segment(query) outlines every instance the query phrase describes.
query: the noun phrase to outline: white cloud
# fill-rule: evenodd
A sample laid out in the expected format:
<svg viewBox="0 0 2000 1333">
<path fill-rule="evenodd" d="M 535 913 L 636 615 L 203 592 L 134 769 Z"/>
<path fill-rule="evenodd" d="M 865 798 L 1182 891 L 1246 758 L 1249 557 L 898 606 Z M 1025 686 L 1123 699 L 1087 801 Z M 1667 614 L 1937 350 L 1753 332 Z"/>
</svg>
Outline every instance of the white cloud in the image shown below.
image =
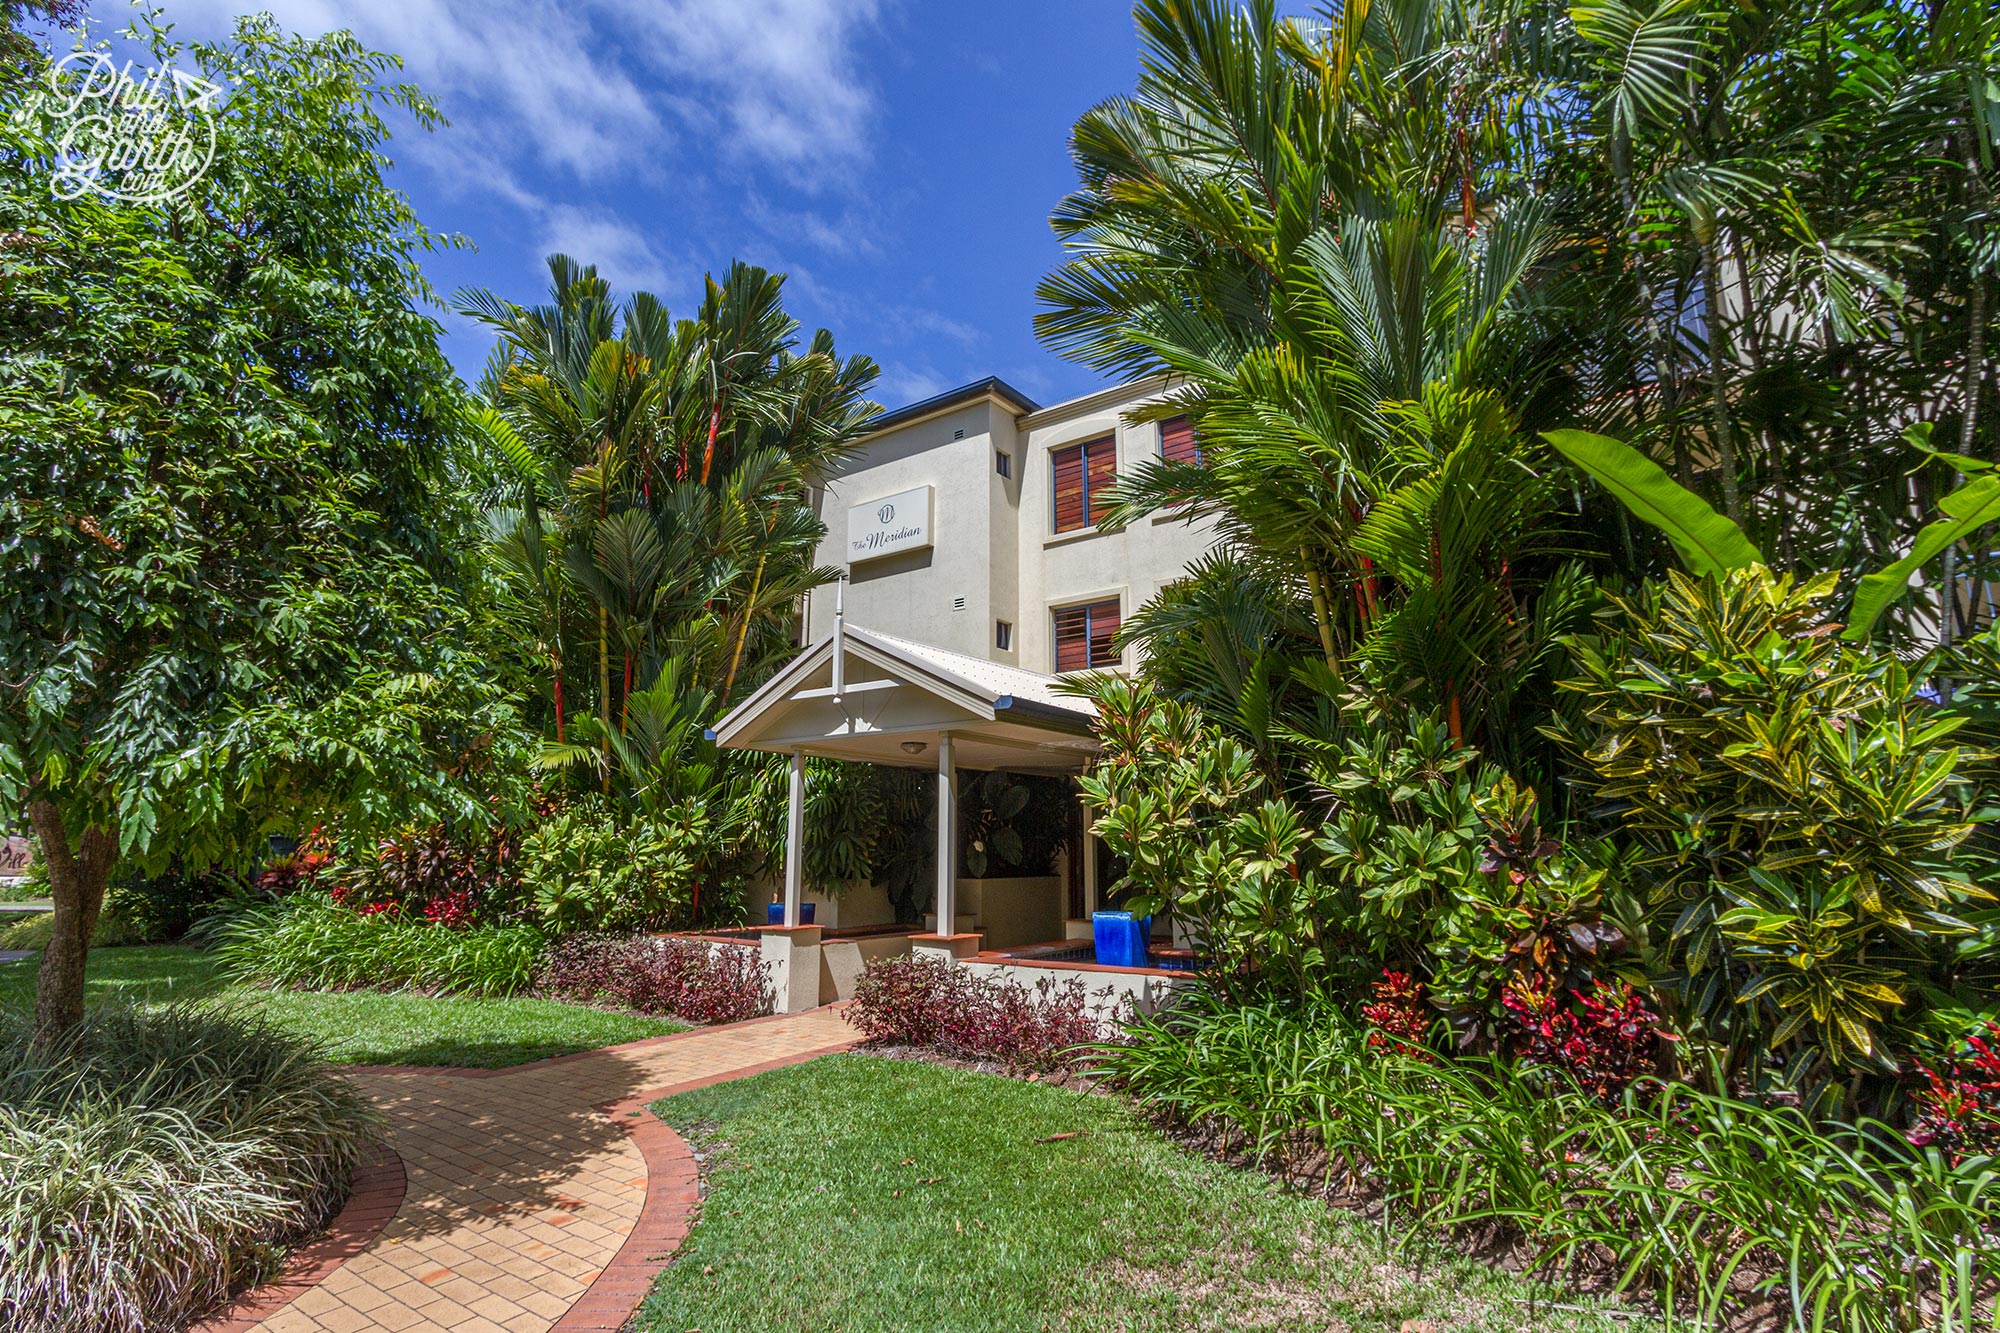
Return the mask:
<svg viewBox="0 0 2000 1333">
<path fill-rule="evenodd" d="M 586 264 L 594 264 L 610 285 L 614 296 L 621 300 L 635 290 L 648 290 L 665 298 L 669 270 L 648 236 L 606 211 L 561 204 L 548 207 L 542 216 L 537 245 L 537 256 L 564 253 Z M 547 276 L 538 257 L 537 274 Z"/>
<path fill-rule="evenodd" d="M 742 200 L 745 217 L 781 246 L 801 242 L 824 253 L 845 257 L 879 255 L 881 251 L 877 238 L 881 230 L 881 222 L 857 209 L 846 209 L 836 217 L 828 217 L 810 209 L 785 209 L 771 205 L 760 193 L 752 192 Z"/>
<path fill-rule="evenodd" d="M 845 167 L 867 156 L 867 134 L 875 100 L 855 67 L 853 47 L 856 36 L 877 18 L 876 0 L 639 0 L 628 18 L 660 44 L 643 50 L 664 73 L 702 85 L 702 105 L 719 104 L 724 147 L 783 167 L 796 182 L 824 184 Z"/>
<path fill-rule="evenodd" d="M 562 7 L 548 0 L 489 6 L 466 0 L 172 0 L 171 13 L 218 32 L 243 10 L 268 8 L 287 29 L 311 33 L 350 27 L 366 45 L 402 56 L 407 74 L 434 97 L 452 122 L 458 149 L 518 168 L 531 162 L 590 182 L 621 174 L 658 177 L 672 168 L 675 144 L 687 139 L 712 140 L 736 159 L 775 168 L 792 184 L 821 187 L 866 157 L 875 101 L 853 58 L 856 39 L 876 19 L 876 0 L 598 0 Z"/>
<path fill-rule="evenodd" d="M 893 364 L 884 367 L 880 378 L 870 391 L 869 396 L 892 410 L 936 396 L 962 382 L 941 376 L 931 370 Z"/>
</svg>

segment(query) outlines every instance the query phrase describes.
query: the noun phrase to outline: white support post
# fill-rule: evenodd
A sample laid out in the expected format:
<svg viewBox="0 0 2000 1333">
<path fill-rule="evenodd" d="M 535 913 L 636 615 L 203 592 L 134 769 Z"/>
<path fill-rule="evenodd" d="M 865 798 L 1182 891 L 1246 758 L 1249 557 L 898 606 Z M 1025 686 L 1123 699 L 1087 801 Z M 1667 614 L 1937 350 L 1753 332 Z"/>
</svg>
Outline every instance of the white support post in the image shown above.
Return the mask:
<svg viewBox="0 0 2000 1333">
<path fill-rule="evenodd" d="M 937 883 L 936 892 L 937 934 L 947 936 L 956 935 L 956 918 L 957 802 L 956 779 L 952 759 L 952 742 L 949 733 L 941 733 L 938 747 Z"/>
<path fill-rule="evenodd" d="M 1082 815 L 1082 831 L 1080 841 L 1081 866 L 1085 920 L 1099 909 L 1098 862 L 1089 803 L 1080 800 Z"/>
<path fill-rule="evenodd" d="M 801 752 L 793 751 L 790 764 L 783 914 L 783 925 L 788 928 L 799 927 L 804 865 L 804 757 Z"/>
</svg>

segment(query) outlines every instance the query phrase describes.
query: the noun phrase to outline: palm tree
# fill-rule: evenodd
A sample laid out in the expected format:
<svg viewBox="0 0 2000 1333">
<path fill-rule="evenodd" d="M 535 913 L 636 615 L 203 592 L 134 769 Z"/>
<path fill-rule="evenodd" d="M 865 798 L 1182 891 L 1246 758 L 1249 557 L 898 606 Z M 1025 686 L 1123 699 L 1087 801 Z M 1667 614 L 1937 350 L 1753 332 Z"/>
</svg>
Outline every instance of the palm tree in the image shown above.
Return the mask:
<svg viewBox="0 0 2000 1333">
<path fill-rule="evenodd" d="M 596 271 L 561 255 L 550 257 L 550 301 L 526 308 L 479 290 L 460 294 L 459 307 L 500 334 L 482 418 L 505 500 L 489 513 L 491 563 L 508 588 L 526 651 L 551 665 L 556 732 L 551 762 L 574 762 L 560 644 L 594 637 L 598 671 L 591 725 L 606 794 L 627 758 L 668 752 L 627 743 L 637 704 L 653 720 L 662 715 L 656 690 L 670 686 L 688 708 L 724 709 L 741 682 L 759 681 L 790 648 L 799 597 L 832 575 L 814 561 L 823 530 L 810 500 L 878 407 L 864 397 L 877 369 L 866 357 L 839 359 L 825 330 L 798 348 L 799 326 L 782 311 L 782 277 L 739 263 L 719 282 L 710 278 L 696 316 L 675 322 L 657 298 L 642 292 L 617 307 Z"/>
<path fill-rule="evenodd" d="M 1190 414 L 1203 440 L 1202 463 L 1148 466 L 1121 486 L 1114 523 L 1175 505 L 1218 520 L 1233 547 L 1292 570 L 1309 601 L 1326 667 L 1364 682 L 1382 700 L 1442 710 L 1454 732 L 1507 751 L 1532 733 L 1524 721 L 1490 709 L 1514 693 L 1508 674 L 1543 661 L 1542 636 L 1564 618 L 1536 616 L 1535 601 L 1556 555 L 1546 518 L 1554 493 L 1519 406 L 1533 407 L 1545 359 L 1536 356 L 1527 311 L 1535 277 L 1551 243 L 1544 204 L 1505 187 L 1511 168 L 1499 117 L 1473 115 L 1474 106 L 1517 103 L 1501 73 L 1466 55 L 1511 30 L 1505 13 L 1475 31 L 1464 8 L 1411 2 L 1340 10 L 1324 25 L 1278 20 L 1269 4 L 1242 10 L 1150 0 L 1137 10 L 1148 47 L 1139 92 L 1089 112 L 1073 137 L 1084 184 L 1056 217 L 1072 258 L 1044 282 L 1038 328 L 1052 345 L 1108 370 L 1170 373 L 1180 387 L 1153 415 Z"/>
</svg>

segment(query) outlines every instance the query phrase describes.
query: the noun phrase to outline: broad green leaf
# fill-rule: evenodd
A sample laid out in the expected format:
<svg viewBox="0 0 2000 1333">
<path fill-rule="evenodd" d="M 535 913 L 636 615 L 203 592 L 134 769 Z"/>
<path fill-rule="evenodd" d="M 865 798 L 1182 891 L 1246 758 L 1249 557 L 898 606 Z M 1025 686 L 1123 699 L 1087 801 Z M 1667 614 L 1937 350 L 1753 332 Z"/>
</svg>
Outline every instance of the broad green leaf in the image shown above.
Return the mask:
<svg viewBox="0 0 2000 1333">
<path fill-rule="evenodd" d="M 1967 534 L 2000 518 L 2000 476 L 1986 476 L 1972 481 L 1940 498 L 1938 507 L 1947 517 L 1931 522 L 1918 533 L 1908 554 L 1881 570 L 1862 578 L 1856 590 L 1849 624 L 1841 636 L 1850 641 L 1865 639 L 1888 606 L 1904 593 L 1912 576 L 1924 565 Z"/>
<path fill-rule="evenodd" d="M 1972 473 L 1991 470 L 1996 466 L 1992 461 L 1933 448 L 1929 443 L 1935 423 L 1921 422 L 1913 425 L 1903 432 L 1902 439 L 1914 448 L 1962 473 Z"/>
<path fill-rule="evenodd" d="M 1667 534 L 1690 573 L 1703 576 L 1764 563 L 1761 553 L 1737 525 L 1673 480 L 1665 471 L 1634 448 L 1609 437 L 1573 430 L 1546 431 L 1544 438 L 1565 457 L 1592 476 L 1639 517 Z"/>
</svg>

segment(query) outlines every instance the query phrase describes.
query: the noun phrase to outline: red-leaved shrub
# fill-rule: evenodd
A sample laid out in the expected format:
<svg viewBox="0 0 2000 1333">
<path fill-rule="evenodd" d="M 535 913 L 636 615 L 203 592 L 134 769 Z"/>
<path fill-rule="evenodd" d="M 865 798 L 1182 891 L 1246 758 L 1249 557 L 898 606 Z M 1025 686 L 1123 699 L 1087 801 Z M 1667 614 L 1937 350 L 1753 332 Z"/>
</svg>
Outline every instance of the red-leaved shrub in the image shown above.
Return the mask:
<svg viewBox="0 0 2000 1333">
<path fill-rule="evenodd" d="M 1368 1043 L 1371 1048 L 1392 1050 L 1399 1054 L 1422 1060 L 1430 1057 L 1423 1043 L 1432 1017 L 1425 1003 L 1424 986 L 1405 973 L 1385 970 L 1381 981 L 1374 983 L 1375 1001 L 1361 1007 L 1361 1014 L 1370 1026 Z"/>
<path fill-rule="evenodd" d="M 458 888 L 433 897 L 424 906 L 424 919 L 448 928 L 459 929 L 472 925 L 476 911 L 477 897 L 470 888 Z"/>
<path fill-rule="evenodd" d="M 1018 1071 L 1043 1073 L 1079 1067 L 1083 1053 L 1076 1048 L 1101 1040 L 1119 1013 L 1100 1016 L 1081 980 L 1073 975 L 1060 983 L 1044 977 L 1032 990 L 1018 982 L 993 980 L 939 960 L 912 955 L 870 963 L 857 985 L 848 1020 L 873 1040 L 932 1049 L 959 1058 L 993 1060 Z"/>
<path fill-rule="evenodd" d="M 1935 1147 L 1957 1162 L 1970 1155 L 2000 1153 L 2000 1054 L 1993 1047 L 2000 1044 L 2000 1022 L 1986 1025 L 1993 1044 L 1977 1036 L 1968 1038 L 1970 1057 L 1946 1066 L 1942 1073 L 1918 1061 L 1917 1066 L 1927 1085 L 1916 1090 L 1911 1099 L 1911 1126 L 1906 1137 L 1917 1147 Z"/>
<path fill-rule="evenodd" d="M 585 935 L 563 937 L 550 945 L 537 972 L 534 992 L 548 998 L 613 1005 L 643 1013 L 668 1014 L 699 1026 L 734 1022 L 769 1014 L 773 1006 L 768 970 L 755 949 L 696 940 L 638 935 Z"/>
<path fill-rule="evenodd" d="M 1583 1088 L 1608 1103 L 1616 1101 L 1630 1082 L 1657 1070 L 1660 1032 L 1658 1018 L 1630 985 L 1597 981 L 1588 995 L 1516 981 L 1501 996 L 1514 1030 L 1514 1051 L 1524 1061 L 1563 1068 Z"/>
</svg>

